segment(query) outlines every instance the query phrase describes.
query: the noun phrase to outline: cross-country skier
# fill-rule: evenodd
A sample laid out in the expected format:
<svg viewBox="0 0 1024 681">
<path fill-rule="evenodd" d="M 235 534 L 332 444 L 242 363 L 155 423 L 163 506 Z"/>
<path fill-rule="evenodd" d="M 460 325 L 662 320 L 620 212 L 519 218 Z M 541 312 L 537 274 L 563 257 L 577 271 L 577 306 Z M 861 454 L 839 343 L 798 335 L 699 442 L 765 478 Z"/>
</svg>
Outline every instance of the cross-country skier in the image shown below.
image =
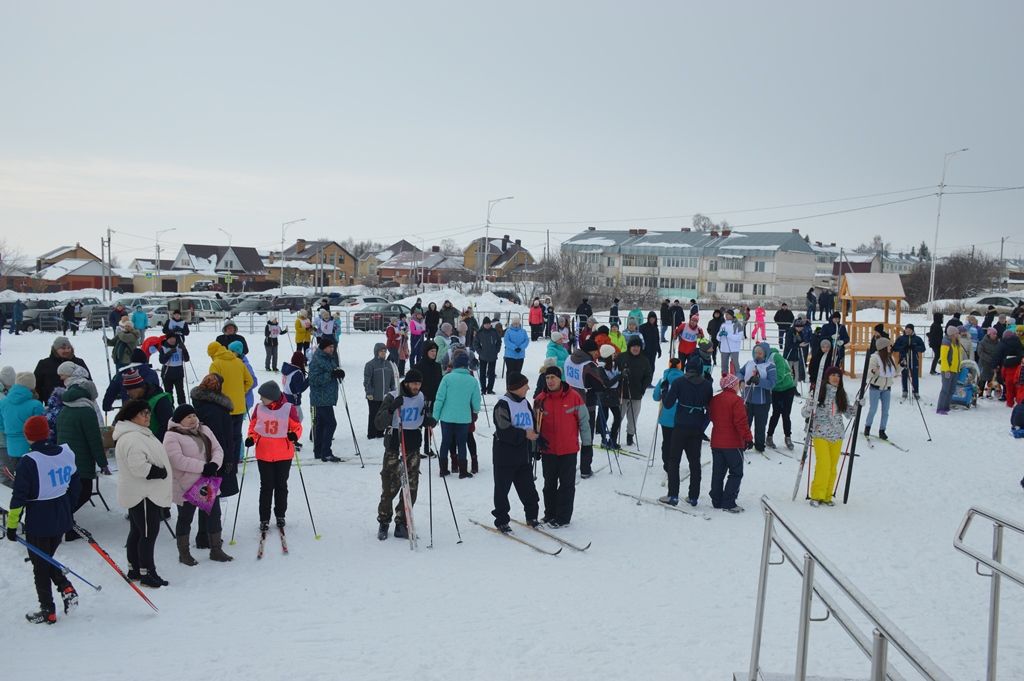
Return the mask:
<svg viewBox="0 0 1024 681">
<path fill-rule="evenodd" d="M 708 413 L 712 426 L 711 440 L 712 460 L 712 475 L 710 493 L 713 507 L 735 513 L 744 512 L 744 508 L 736 504 L 744 467 L 744 451 L 753 448 L 753 437 L 749 427 L 745 405 L 738 392 L 743 383 L 735 374 L 728 374 L 721 379 L 722 390 L 709 401 Z"/>
<path fill-rule="evenodd" d="M 814 474 L 810 489 L 811 506 L 816 507 L 822 504 L 834 506 L 833 496 L 845 429 L 843 418 L 853 419 L 856 411 L 855 403 L 849 400 L 842 384 L 842 370 L 835 366 L 830 366 L 824 371 L 823 384 L 815 399 L 806 399 L 802 411 L 804 419 L 813 417 L 813 427 L 810 435 L 813 439 L 815 461 Z"/>
<path fill-rule="evenodd" d="M 665 408 L 676 407 L 672 438 L 668 451 L 668 459 L 663 462 L 668 478 L 668 494 L 658 501 L 676 506 L 679 501 L 679 466 L 684 451 L 689 464 L 690 473 L 688 493 L 686 500 L 691 506 L 696 506 L 699 500 L 701 477 L 700 457 L 704 431 L 709 423 L 706 410 L 713 393 L 711 382 L 705 379 L 702 360 L 695 354 L 686 360 L 684 376 L 674 380 L 661 400 Z"/>
<path fill-rule="evenodd" d="M 545 389 L 535 400 L 535 407 L 540 424 L 540 444 L 542 455 L 544 511 L 543 521 L 553 528 L 557 528 L 569 525 L 573 512 L 577 453 L 584 447 L 590 448 L 592 458 L 591 438 L 592 434 L 587 407 L 578 392 L 562 381 L 562 372 L 555 366 L 547 368 L 544 373 Z"/>
<path fill-rule="evenodd" d="M 497 402 L 493 410 L 493 421 L 495 428 L 493 442 L 494 510 L 495 526 L 502 532 L 511 533 L 508 494 L 513 485 L 524 509 L 526 523 L 531 526 L 538 525 L 539 497 L 534 483 L 531 460 L 535 456 L 540 457 L 539 449 L 535 450 L 533 443 L 538 440 L 532 409 L 526 395 L 529 389 L 528 379 L 521 374 L 512 374 L 506 382 L 507 392 Z"/>
<path fill-rule="evenodd" d="M 267 381 L 260 386 L 258 392 L 260 400 L 252 412 L 245 447 L 254 447 L 260 478 L 259 514 L 261 532 L 268 531 L 271 509 L 272 500 L 277 527 L 284 528 L 288 493 L 287 483 L 294 454 L 294 445 L 302 434 L 302 428 L 295 406 L 286 400 L 279 386 L 273 381 Z"/>
</svg>

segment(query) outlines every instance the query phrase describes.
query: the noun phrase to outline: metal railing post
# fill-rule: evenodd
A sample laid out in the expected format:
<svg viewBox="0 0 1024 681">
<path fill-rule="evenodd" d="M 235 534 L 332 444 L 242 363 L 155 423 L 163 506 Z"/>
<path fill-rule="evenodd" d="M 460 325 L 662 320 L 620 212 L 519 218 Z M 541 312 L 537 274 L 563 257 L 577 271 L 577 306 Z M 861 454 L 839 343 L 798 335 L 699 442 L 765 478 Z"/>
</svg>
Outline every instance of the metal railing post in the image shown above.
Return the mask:
<svg viewBox="0 0 1024 681">
<path fill-rule="evenodd" d="M 773 544 L 774 528 L 774 515 L 764 508 L 765 520 L 765 525 L 762 546 L 762 552 L 759 577 L 758 581 L 757 594 L 750 665 L 748 675 L 748 681 L 756 681 L 759 669 L 759 657 L 762 639 L 764 616 L 766 601 L 766 592 L 771 550 Z"/>
<path fill-rule="evenodd" d="M 809 553 L 805 553 L 803 564 L 803 578 L 801 594 L 800 616 L 797 646 L 797 657 L 794 675 L 794 681 L 806 681 L 810 620 L 813 591 L 815 564 L 814 559 Z"/>
<path fill-rule="evenodd" d="M 997 570 L 993 570 L 991 578 L 989 628 L 988 635 L 988 649 L 986 677 L 988 681 L 996 681 L 998 650 L 998 635 L 1000 612 L 1001 582 L 1001 573 Z M 995 523 L 993 527 L 993 545 L 992 554 L 993 562 L 1002 563 L 1003 533 L 1003 524 Z"/>
<path fill-rule="evenodd" d="M 873 633 L 873 641 L 871 661 L 872 663 L 870 681 L 886 681 L 886 675 L 888 647 L 888 641 L 880 631 L 876 628 Z"/>
</svg>

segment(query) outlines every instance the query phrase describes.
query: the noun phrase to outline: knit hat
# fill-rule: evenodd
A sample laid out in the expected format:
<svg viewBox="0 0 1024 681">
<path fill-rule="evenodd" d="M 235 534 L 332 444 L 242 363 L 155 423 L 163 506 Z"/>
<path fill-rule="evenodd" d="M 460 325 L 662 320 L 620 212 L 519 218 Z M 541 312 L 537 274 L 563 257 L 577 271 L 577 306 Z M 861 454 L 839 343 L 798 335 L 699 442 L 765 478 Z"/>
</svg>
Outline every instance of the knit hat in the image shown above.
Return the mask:
<svg viewBox="0 0 1024 681">
<path fill-rule="evenodd" d="M 431 350 L 438 350 L 438 346 L 435 342 L 431 341 L 427 341 L 427 342 L 423 344 L 423 355 L 425 356 Z"/>
<path fill-rule="evenodd" d="M 293 365 L 300 368 L 304 368 L 306 365 L 306 358 L 303 352 L 296 350 L 291 357 L 290 362 Z"/>
<path fill-rule="evenodd" d="M 140 348 L 135 348 L 131 354 L 131 362 L 141 364 L 148 364 L 149 358 L 145 352 Z"/>
<path fill-rule="evenodd" d="M 889 347 L 891 343 L 890 339 L 884 337 L 880 337 L 875 340 L 875 346 L 878 350 Z"/>
<path fill-rule="evenodd" d="M 15 384 L 20 385 L 31 390 L 35 390 L 36 386 L 36 379 L 34 374 L 30 372 L 17 372 L 15 379 Z"/>
<path fill-rule="evenodd" d="M 26 420 L 23 427 L 23 433 L 26 440 L 30 443 L 41 442 L 47 440 L 50 435 L 50 431 L 48 423 L 45 417 L 41 415 L 35 415 Z"/>
<path fill-rule="evenodd" d="M 513 391 L 528 385 L 529 381 L 523 374 L 517 373 L 509 375 L 506 381 L 506 387 L 508 391 Z"/>
<path fill-rule="evenodd" d="M 544 372 L 544 376 L 557 376 L 560 380 L 562 377 L 562 373 L 561 369 L 557 366 L 551 366 L 546 368 Z"/>
<path fill-rule="evenodd" d="M 1016 335 L 1014 331 L 1009 329 L 1006 329 L 1003 333 L 1002 337 L 1004 340 L 1008 340 L 1012 338 Z M 19 374 L 19 378 L 20 376 L 22 374 Z"/>
<path fill-rule="evenodd" d="M 907 323 L 904 328 L 910 328 L 908 329 L 914 330 L 915 328 L 915 326 L 911 323 Z"/>
<path fill-rule="evenodd" d="M 687 359 L 684 368 L 686 374 L 699 374 L 703 372 L 703 363 L 698 354 L 692 354 Z"/>
<path fill-rule="evenodd" d="M 73 347 L 70 341 L 67 337 L 63 336 L 58 336 L 53 342 L 51 347 L 55 350 L 66 347 Z"/>
<path fill-rule="evenodd" d="M 0 384 L 2 384 L 4 388 L 9 389 L 15 384 L 16 378 L 16 372 L 12 366 L 4 366 L 0 371 Z"/>
<path fill-rule="evenodd" d="M 599 334 L 608 334 L 609 332 L 609 327 L 605 325 L 602 325 L 598 327 L 596 332 Z"/>
<path fill-rule="evenodd" d="M 440 329 L 443 333 L 447 334 L 451 334 L 453 330 L 452 324 L 448 322 L 441 323 Z"/>
<path fill-rule="evenodd" d="M 832 375 L 838 375 L 842 377 L 844 372 L 840 367 L 836 366 L 829 366 L 824 372 L 823 378 L 826 382 L 830 377 Z"/>
<path fill-rule="evenodd" d="M 423 375 L 419 370 L 415 369 L 409 369 L 406 373 L 403 382 L 406 383 L 423 383 Z"/>
<path fill-rule="evenodd" d="M 592 338 L 588 338 L 580 344 L 580 349 L 584 351 L 589 353 L 597 351 L 598 347 L 595 341 Z"/>
<path fill-rule="evenodd" d="M 553 331 L 550 335 L 550 340 L 557 343 L 561 343 L 563 339 L 563 334 L 558 331 Z"/>
<path fill-rule="evenodd" d="M 461 351 L 455 351 L 452 362 L 454 368 L 468 368 L 469 364 L 469 358 L 468 353 Z"/>
<path fill-rule="evenodd" d="M 997 337 L 998 333 L 996 329 L 993 327 L 989 327 L 987 330 L 987 334 L 993 336 L 993 337 Z"/>
<path fill-rule="evenodd" d="M 730 373 L 722 377 L 720 381 L 721 390 L 725 391 L 733 389 L 740 381 L 737 375 Z"/>
<path fill-rule="evenodd" d="M 80 366 L 75 363 L 70 361 L 65 361 L 60 364 L 57 369 L 57 375 L 65 377 L 72 376 L 77 368 Z"/>
<path fill-rule="evenodd" d="M 634 346 L 638 347 L 642 347 L 643 345 L 642 339 L 638 336 L 632 336 L 627 342 L 627 348 L 634 347 Z"/>
<path fill-rule="evenodd" d="M 172 421 L 176 423 L 181 423 L 184 419 L 190 415 L 196 414 L 196 411 L 192 405 L 186 404 L 180 404 L 174 411 L 172 417 Z"/>
<path fill-rule="evenodd" d="M 273 402 L 277 402 L 281 397 L 282 393 L 278 384 L 275 381 L 271 380 L 261 384 L 258 390 L 258 394 L 261 398 L 265 398 Z"/>
<path fill-rule="evenodd" d="M 129 369 L 122 373 L 122 387 L 126 390 L 141 387 L 145 382 L 140 373 L 134 369 Z"/>
<path fill-rule="evenodd" d="M 482 319 L 482 324 L 485 325 L 491 324 L 491 320 L 490 317 L 486 316 Z"/>
<path fill-rule="evenodd" d="M 237 324 L 233 320 L 229 319 L 224 322 L 222 326 L 222 332 L 227 334 L 227 329 L 230 327 L 234 328 L 237 334 L 238 329 Z"/>
<path fill-rule="evenodd" d="M 692 320 L 698 320 L 700 319 L 699 312 L 692 312 L 690 316 L 691 321 Z"/>
<path fill-rule="evenodd" d="M 333 335 L 326 334 L 319 337 L 318 344 L 321 349 L 325 349 L 330 346 L 336 346 L 336 341 Z"/>
<path fill-rule="evenodd" d="M 244 347 L 241 341 L 236 340 L 228 343 L 228 348 L 231 352 L 240 357 L 244 354 Z"/>
<path fill-rule="evenodd" d="M 600 346 L 599 351 L 600 357 L 604 359 L 611 358 L 615 353 L 615 349 L 613 346 L 605 344 Z"/>
</svg>

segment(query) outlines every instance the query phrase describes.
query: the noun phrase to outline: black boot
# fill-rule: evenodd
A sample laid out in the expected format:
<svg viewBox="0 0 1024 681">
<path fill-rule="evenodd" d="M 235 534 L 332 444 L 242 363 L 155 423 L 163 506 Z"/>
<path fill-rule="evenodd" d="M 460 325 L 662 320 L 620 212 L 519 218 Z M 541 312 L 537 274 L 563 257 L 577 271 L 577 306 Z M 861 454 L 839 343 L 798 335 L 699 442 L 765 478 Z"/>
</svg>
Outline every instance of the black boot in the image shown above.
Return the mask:
<svg viewBox="0 0 1024 681">
<path fill-rule="evenodd" d="M 25 615 L 27 621 L 31 623 L 40 624 L 54 624 L 57 620 L 56 615 L 53 609 L 41 609 L 38 611 L 33 613 L 29 613 Z"/>
<path fill-rule="evenodd" d="M 396 521 L 394 533 L 394 537 L 402 539 L 408 539 L 409 536 L 407 526 L 405 523 L 398 522 Z"/>
<path fill-rule="evenodd" d="M 627 446 L 632 446 L 634 440 L 633 435 L 627 433 L 627 435 L 626 442 Z"/>
<path fill-rule="evenodd" d="M 380 522 L 378 531 L 377 536 L 378 540 L 382 541 L 387 539 L 389 531 L 389 523 L 384 522 Z M 396 534 L 397 536 L 397 529 Z"/>
<path fill-rule="evenodd" d="M 888 440 L 887 435 L 884 429 L 880 429 L 878 435 L 879 438 L 883 440 Z"/>
<path fill-rule="evenodd" d="M 870 432 L 871 428 L 870 426 L 866 426 L 864 431 L 864 435 L 866 436 L 870 436 Z"/>
</svg>

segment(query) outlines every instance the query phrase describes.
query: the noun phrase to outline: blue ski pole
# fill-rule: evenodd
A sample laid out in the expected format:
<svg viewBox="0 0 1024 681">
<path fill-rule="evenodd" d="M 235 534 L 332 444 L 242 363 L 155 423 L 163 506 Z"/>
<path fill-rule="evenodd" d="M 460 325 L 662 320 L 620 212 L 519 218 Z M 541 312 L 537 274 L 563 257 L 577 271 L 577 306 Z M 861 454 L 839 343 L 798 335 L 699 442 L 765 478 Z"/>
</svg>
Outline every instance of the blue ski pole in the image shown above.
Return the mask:
<svg viewBox="0 0 1024 681">
<path fill-rule="evenodd" d="M 18 536 L 16 536 L 17 541 L 23 545 L 29 550 L 45 560 L 61 571 L 65 575 L 70 574 L 77 578 L 84 583 L 98 591 L 101 590 L 101 586 L 94 585 L 86 579 L 80 575 L 30 543 Z"/>
</svg>

